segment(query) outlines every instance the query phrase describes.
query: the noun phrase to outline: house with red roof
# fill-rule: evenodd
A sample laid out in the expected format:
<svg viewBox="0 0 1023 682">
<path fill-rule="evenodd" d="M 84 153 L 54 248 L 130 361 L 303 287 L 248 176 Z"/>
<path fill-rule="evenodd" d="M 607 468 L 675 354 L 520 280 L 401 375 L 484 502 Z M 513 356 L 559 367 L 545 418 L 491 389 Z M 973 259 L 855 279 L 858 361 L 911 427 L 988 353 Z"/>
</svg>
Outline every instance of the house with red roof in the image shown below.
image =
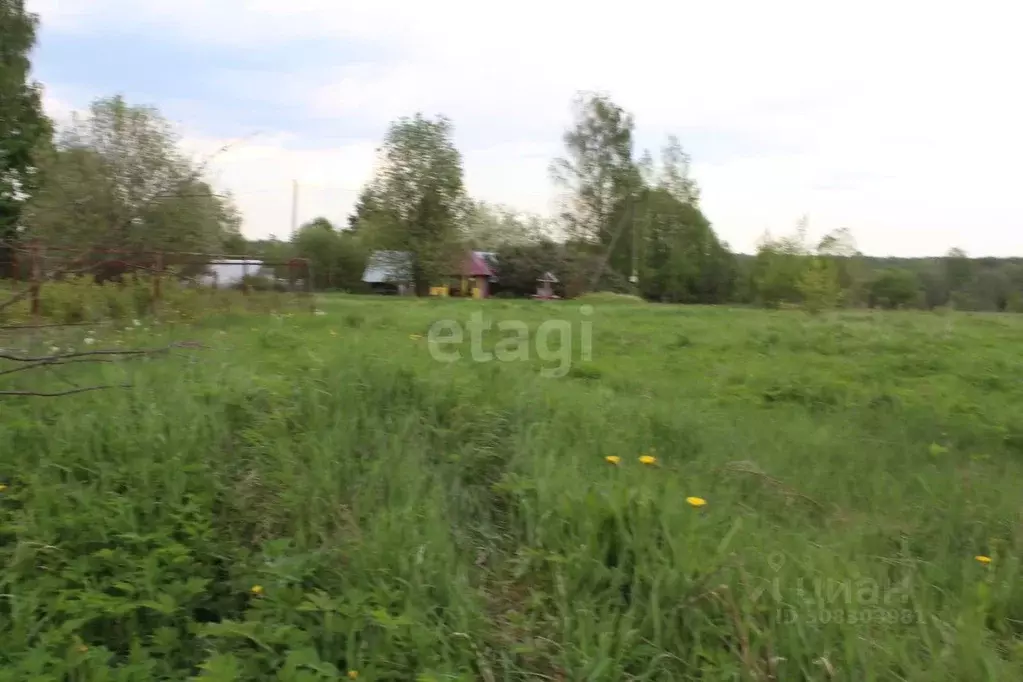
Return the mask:
<svg viewBox="0 0 1023 682">
<path fill-rule="evenodd" d="M 460 274 L 462 295 L 471 295 L 475 298 L 489 298 L 489 284 L 496 274 L 487 261 L 487 253 L 471 251 L 467 253 L 463 261 Z"/>
<path fill-rule="evenodd" d="M 490 284 L 496 280 L 496 272 L 491 263 L 496 255 L 490 252 L 468 251 L 462 258 L 456 272 L 451 273 L 449 282 L 432 288 L 432 290 L 444 289 L 449 294 L 479 298 L 487 298 L 490 294 Z M 408 252 L 380 251 L 371 254 L 362 280 L 376 291 L 388 293 L 396 292 L 400 294 L 412 291 L 407 273 L 410 269 L 411 256 Z"/>
</svg>

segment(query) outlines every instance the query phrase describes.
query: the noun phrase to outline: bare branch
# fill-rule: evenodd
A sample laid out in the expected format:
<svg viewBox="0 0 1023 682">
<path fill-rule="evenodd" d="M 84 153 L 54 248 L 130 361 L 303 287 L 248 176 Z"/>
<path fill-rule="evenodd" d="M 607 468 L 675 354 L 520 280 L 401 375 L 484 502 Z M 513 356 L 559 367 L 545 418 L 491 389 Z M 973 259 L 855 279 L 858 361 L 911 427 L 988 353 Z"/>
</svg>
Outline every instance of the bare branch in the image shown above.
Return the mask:
<svg viewBox="0 0 1023 682">
<path fill-rule="evenodd" d="M 207 348 L 200 343 L 187 341 L 169 344 L 165 347 L 151 349 L 129 350 L 102 350 L 50 355 L 51 356 L 29 357 L 17 356 L 0 352 L 0 358 L 16 362 L 23 362 L 27 364 L 0 372 L 1 377 L 36 369 L 45 369 L 49 370 L 72 364 L 95 363 L 112 363 L 127 359 L 142 357 L 167 352 L 175 348 Z M 0 396 L 61 397 L 92 391 L 114 388 L 129 388 L 133 384 L 117 384 L 86 387 L 79 387 L 68 379 L 58 374 L 58 378 L 76 388 L 60 392 L 16 391 L 0 391 Z"/>
<path fill-rule="evenodd" d="M 44 363 L 75 358 L 89 358 L 101 356 L 111 356 L 134 357 L 168 352 L 175 348 L 205 348 L 200 344 L 193 342 L 176 342 L 164 347 L 149 349 L 125 350 L 98 350 L 34 357 L 18 356 L 0 352 L 0 359 L 4 359 L 17 362 Z"/>
<path fill-rule="evenodd" d="M 66 360 L 60 357 L 58 357 L 53 360 L 47 360 L 35 362 L 17 367 L 9 370 L 0 371 L 0 376 L 4 376 L 38 368 L 53 368 L 73 364 L 96 363 L 117 363 L 118 359 L 90 358 L 71 358 Z"/>
<path fill-rule="evenodd" d="M 80 388 L 59 392 L 54 392 L 48 393 L 44 392 L 24 391 L 0 391 L 0 396 L 50 397 L 62 397 L 94 391 L 111 389 L 112 388 L 131 388 L 133 384 L 117 384 L 115 385 L 103 385 Z"/>
<path fill-rule="evenodd" d="M 60 323 L 29 325 L 0 325 L 0 331 L 14 331 L 38 329 L 74 327 L 92 326 L 96 326 L 95 324 L 88 322 L 83 322 L 81 323 Z"/>
</svg>

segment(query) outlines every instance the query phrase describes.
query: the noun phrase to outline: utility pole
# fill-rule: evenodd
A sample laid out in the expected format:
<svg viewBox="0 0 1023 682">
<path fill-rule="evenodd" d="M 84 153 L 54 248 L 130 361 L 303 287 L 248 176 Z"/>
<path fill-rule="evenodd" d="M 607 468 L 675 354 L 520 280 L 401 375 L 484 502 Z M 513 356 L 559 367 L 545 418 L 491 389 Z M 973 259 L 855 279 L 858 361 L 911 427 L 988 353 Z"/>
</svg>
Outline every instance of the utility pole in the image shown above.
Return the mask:
<svg viewBox="0 0 1023 682">
<path fill-rule="evenodd" d="M 631 246 L 632 250 L 631 259 L 632 273 L 629 281 L 637 288 L 639 282 L 638 271 L 638 262 L 637 237 L 637 224 L 635 218 L 634 203 L 630 205 L 630 226 L 632 234 L 632 242 Z M 647 213 L 644 210 L 644 215 Z"/>
<path fill-rule="evenodd" d="M 298 196 L 299 188 L 297 180 L 293 180 L 292 214 L 291 221 L 291 235 L 293 238 L 297 230 L 298 210 Z"/>
</svg>

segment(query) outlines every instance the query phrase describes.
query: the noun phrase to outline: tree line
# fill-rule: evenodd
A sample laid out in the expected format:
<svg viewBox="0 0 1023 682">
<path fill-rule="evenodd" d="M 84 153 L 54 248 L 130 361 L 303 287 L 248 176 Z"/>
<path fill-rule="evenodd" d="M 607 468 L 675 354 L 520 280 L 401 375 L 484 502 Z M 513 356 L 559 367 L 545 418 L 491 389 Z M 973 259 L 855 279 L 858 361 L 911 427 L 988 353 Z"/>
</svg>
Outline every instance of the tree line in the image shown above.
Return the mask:
<svg viewBox="0 0 1023 682">
<path fill-rule="evenodd" d="M 811 244 L 804 220 L 790 236 L 762 238 L 755 255 L 736 254 L 718 235 L 700 206 L 700 190 L 690 171 L 690 158 L 677 138 L 669 137 L 657 153 L 635 148 L 636 119 L 604 93 L 580 93 L 573 103 L 574 120 L 563 136 L 564 153 L 551 164 L 550 173 L 560 192 L 561 208 L 555 217 L 544 217 L 473 199 L 465 190 L 462 158 L 450 119 L 417 114 L 392 122 L 379 150 L 377 166 L 344 226 L 317 217 L 287 239 L 246 240 L 241 234 L 241 218 L 230 195 L 215 192 L 206 179 L 206 166 L 183 155 L 172 127 L 155 108 L 131 105 L 119 96 L 99 99 L 64 126 L 55 126 L 42 111 L 41 88 L 28 77 L 38 19 L 26 11 L 23 0 L 0 0 L 0 251 L 0 276 L 13 276 L 10 248 L 35 238 L 69 248 L 226 253 L 276 261 L 302 256 L 312 263 L 313 286 L 321 290 L 363 291 L 362 275 L 370 254 L 378 250 L 409 254 L 392 265 L 422 294 L 452 273 L 467 248 L 492 253 L 498 272 L 498 295 L 523 296 L 535 291 L 537 279 L 549 270 L 559 278 L 558 292 L 565 297 L 596 290 L 630 293 L 656 302 L 798 306 L 813 310 L 837 307 L 954 307 L 975 310 L 1023 310 L 1023 261 L 1016 259 L 971 259 L 957 249 L 942 258 L 904 259 L 871 258 L 859 253 L 850 230 L 839 230 Z"/>
<path fill-rule="evenodd" d="M 525 296 L 535 292 L 537 279 L 550 270 L 559 277 L 558 293 L 568 296 L 595 290 L 634 294 L 657 302 L 755 305 L 767 307 L 798 306 L 813 311 L 838 307 L 913 308 L 930 309 L 947 306 L 978 311 L 1023 311 L 1023 259 L 972 259 L 957 248 L 940 258 L 879 258 L 862 255 L 850 230 L 841 228 L 812 243 L 805 218 L 789 236 L 763 236 L 754 255 L 736 254 L 719 238 L 700 206 L 700 189 L 690 173 L 690 159 L 677 138 L 669 137 L 656 157 L 648 150 L 636 154 L 633 117 L 602 93 L 581 93 L 574 103 L 575 120 L 564 136 L 565 154 L 551 163 L 552 176 L 562 191 L 562 209 L 558 217 L 546 218 L 474 200 L 465 195 L 460 156 L 452 140 L 452 123 L 445 118 L 428 119 L 419 114 L 393 123 L 384 142 L 375 176 L 363 189 L 346 225 L 337 227 L 321 217 L 302 227 L 288 245 L 273 240 L 255 245 L 265 257 L 300 256 L 313 261 L 317 288 L 362 291 L 361 274 L 370 251 L 395 250 L 414 253 L 413 262 L 398 264 L 421 294 L 431 282 L 449 273 L 453 255 L 470 248 L 495 254 L 499 295 Z"/>
</svg>

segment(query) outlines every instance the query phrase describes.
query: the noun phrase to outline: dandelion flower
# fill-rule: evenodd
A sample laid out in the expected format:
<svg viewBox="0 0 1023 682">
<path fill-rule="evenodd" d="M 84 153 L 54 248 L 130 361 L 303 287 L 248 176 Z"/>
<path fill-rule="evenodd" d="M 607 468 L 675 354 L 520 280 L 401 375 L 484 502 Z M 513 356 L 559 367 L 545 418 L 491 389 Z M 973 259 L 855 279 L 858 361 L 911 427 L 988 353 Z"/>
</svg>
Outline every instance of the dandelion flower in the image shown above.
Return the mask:
<svg viewBox="0 0 1023 682">
<path fill-rule="evenodd" d="M 252 594 L 259 596 L 264 593 L 264 588 L 260 585 L 256 584 L 251 589 Z"/>
<path fill-rule="evenodd" d="M 621 459 L 619 456 L 610 455 L 605 457 L 605 461 L 616 466 L 620 463 Z"/>
<path fill-rule="evenodd" d="M 989 556 L 979 555 L 974 557 L 976 561 L 986 565 L 990 564 L 992 560 Z"/>
<path fill-rule="evenodd" d="M 84 654 L 84 653 L 88 652 L 89 649 L 87 645 L 82 644 L 77 647 L 77 651 Z"/>
<path fill-rule="evenodd" d="M 701 507 L 705 506 L 708 502 L 704 499 L 699 497 L 687 497 L 686 500 L 687 503 L 694 507 Z"/>
<path fill-rule="evenodd" d="M 352 680 L 356 680 L 359 676 L 359 675 L 358 671 L 354 670 L 349 670 L 347 673 L 347 677 Z"/>
<path fill-rule="evenodd" d="M 0 484 L 0 493 L 1 493 L 5 492 L 8 488 L 9 487 L 5 484 Z"/>
<path fill-rule="evenodd" d="M 657 464 L 657 458 L 651 455 L 644 455 L 638 458 L 640 463 L 648 466 L 652 466 Z"/>
</svg>

